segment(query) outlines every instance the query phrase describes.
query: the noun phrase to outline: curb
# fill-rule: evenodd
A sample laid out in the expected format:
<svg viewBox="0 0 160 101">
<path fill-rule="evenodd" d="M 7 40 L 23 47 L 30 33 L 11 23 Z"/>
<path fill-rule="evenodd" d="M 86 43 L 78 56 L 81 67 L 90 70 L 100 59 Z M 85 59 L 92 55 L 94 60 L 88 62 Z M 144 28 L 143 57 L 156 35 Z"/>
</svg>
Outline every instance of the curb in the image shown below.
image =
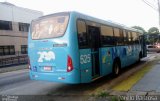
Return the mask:
<svg viewBox="0 0 160 101">
<path fill-rule="evenodd" d="M 148 61 L 144 61 L 146 62 L 142 64 L 138 64 L 137 68 L 136 66 L 136 69 L 134 65 L 131 65 L 132 68 L 128 69 L 129 68 L 125 68 L 127 69 L 126 71 L 124 67 L 124 71 L 125 70 L 121 75 L 116 78 L 114 78 L 110 80 L 109 81 L 107 84 L 105 84 L 102 86 L 92 91 L 91 90 L 91 94 L 95 94 L 95 92 L 100 90 L 108 93 L 112 95 L 112 91 L 114 96 L 115 94 L 116 93 L 112 90 L 110 89 L 113 87 L 117 84 L 121 82 L 122 80 L 126 79 L 131 75 L 132 75 L 136 72 L 141 69 L 145 66 L 151 62 L 155 61 L 155 59 L 149 59 Z M 155 58 L 154 56 L 153 58 Z M 137 65 L 136 63 L 135 65 Z"/>
</svg>

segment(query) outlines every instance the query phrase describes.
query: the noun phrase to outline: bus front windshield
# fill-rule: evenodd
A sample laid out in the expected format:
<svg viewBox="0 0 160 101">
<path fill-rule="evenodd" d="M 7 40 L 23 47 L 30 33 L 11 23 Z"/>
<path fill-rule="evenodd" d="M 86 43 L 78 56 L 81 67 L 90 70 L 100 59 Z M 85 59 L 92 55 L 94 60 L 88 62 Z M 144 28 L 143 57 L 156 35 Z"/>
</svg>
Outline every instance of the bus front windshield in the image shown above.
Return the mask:
<svg viewBox="0 0 160 101">
<path fill-rule="evenodd" d="M 59 16 L 54 16 L 42 18 L 39 20 L 33 21 L 32 24 L 31 32 L 32 36 L 32 39 L 42 39 L 53 38 L 62 36 L 64 34 L 68 23 L 69 15 L 61 15 Z"/>
</svg>

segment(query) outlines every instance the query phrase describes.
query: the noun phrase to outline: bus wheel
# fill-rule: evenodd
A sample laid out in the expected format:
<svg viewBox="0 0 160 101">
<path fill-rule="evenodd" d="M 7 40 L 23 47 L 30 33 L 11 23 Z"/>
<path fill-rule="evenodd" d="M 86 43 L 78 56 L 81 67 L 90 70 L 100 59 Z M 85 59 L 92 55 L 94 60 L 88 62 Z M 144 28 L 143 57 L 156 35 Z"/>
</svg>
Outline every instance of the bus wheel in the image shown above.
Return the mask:
<svg viewBox="0 0 160 101">
<path fill-rule="evenodd" d="M 118 61 L 114 62 L 113 67 L 113 76 L 116 77 L 120 74 L 120 66 L 118 62 L 116 62 Z"/>
</svg>

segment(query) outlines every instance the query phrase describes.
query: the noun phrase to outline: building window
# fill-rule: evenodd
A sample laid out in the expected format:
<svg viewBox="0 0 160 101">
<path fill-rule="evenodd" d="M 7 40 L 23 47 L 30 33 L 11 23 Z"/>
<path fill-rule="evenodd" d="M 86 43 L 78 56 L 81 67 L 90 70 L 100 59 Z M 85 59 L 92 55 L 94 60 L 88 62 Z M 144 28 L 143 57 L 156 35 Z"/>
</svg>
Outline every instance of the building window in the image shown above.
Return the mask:
<svg viewBox="0 0 160 101">
<path fill-rule="evenodd" d="M 29 28 L 30 24 L 26 23 L 19 23 L 19 31 L 28 32 L 29 30 Z"/>
<path fill-rule="evenodd" d="M 0 56 L 7 55 L 15 55 L 15 49 L 13 45 L 9 46 L 0 46 Z"/>
<path fill-rule="evenodd" d="M 12 30 L 12 22 L 10 21 L 6 21 L 0 20 L 0 30 Z"/>
<path fill-rule="evenodd" d="M 21 45 L 21 54 L 27 54 L 27 45 Z"/>
<path fill-rule="evenodd" d="M 10 47 L 8 46 L 4 46 L 4 55 L 9 55 L 9 53 Z"/>
<path fill-rule="evenodd" d="M 4 50 L 2 46 L 0 46 L 0 56 L 4 55 Z"/>
<path fill-rule="evenodd" d="M 10 55 L 14 55 L 15 54 L 15 50 L 14 46 L 10 46 Z"/>
</svg>

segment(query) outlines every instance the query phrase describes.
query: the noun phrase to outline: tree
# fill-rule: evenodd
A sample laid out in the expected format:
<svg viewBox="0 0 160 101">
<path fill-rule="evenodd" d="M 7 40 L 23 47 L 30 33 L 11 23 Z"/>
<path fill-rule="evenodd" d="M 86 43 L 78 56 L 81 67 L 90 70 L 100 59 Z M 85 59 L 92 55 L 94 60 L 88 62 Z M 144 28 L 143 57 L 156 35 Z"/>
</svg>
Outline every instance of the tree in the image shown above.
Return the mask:
<svg viewBox="0 0 160 101">
<path fill-rule="evenodd" d="M 159 43 L 159 29 L 156 27 L 151 27 L 148 31 L 148 37 L 150 44 L 154 44 Z"/>
<path fill-rule="evenodd" d="M 140 30 L 144 32 L 145 33 L 147 32 L 144 30 L 145 29 L 139 26 L 133 26 L 132 28 Z"/>
<path fill-rule="evenodd" d="M 159 34 L 159 29 L 156 27 L 152 27 L 148 30 L 148 34 Z"/>
</svg>

